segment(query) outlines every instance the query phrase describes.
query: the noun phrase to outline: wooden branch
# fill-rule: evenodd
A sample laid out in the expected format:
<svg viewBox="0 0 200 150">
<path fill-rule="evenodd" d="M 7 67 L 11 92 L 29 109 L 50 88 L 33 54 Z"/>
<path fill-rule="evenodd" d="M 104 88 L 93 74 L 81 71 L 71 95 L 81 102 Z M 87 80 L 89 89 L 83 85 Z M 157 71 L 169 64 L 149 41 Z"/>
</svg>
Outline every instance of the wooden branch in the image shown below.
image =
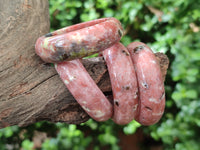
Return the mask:
<svg viewBox="0 0 200 150">
<path fill-rule="evenodd" d="M 10 0 L 1 0 L 0 3 L 0 47 L 0 122 L 0 128 L 14 125 L 25 126 L 39 121 L 46 120 L 53 122 L 63 122 L 77 124 L 87 121 L 89 117 L 74 99 L 58 76 L 53 66 L 45 63 L 35 54 L 34 45 L 37 38 L 49 32 L 49 23 L 48 0 L 18 0 L 14 1 Z M 102 57 L 85 60 L 82 61 L 89 73 L 102 91 L 107 93 L 111 92 L 110 82 L 108 72 L 104 61 Z M 163 74 L 163 77 L 165 77 L 168 65 L 168 59 L 164 54 L 158 53 L 156 55 L 160 62 Z"/>
</svg>

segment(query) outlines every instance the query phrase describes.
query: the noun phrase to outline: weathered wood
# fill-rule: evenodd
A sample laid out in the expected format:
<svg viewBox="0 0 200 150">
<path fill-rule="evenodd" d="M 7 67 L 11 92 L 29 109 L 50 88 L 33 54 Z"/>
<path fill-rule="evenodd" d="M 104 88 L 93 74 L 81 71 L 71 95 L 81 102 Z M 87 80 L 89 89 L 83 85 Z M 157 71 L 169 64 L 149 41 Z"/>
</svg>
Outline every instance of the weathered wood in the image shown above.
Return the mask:
<svg viewBox="0 0 200 150">
<path fill-rule="evenodd" d="M 38 37 L 49 32 L 49 21 L 48 0 L 1 0 L 0 3 L 0 128 L 13 125 L 25 126 L 38 121 L 45 120 L 56 122 L 63 122 L 77 124 L 84 122 L 89 119 L 89 117 L 76 102 L 59 78 L 53 66 L 45 63 L 35 54 L 34 47 L 35 42 Z M 100 57 L 98 58 L 94 58 L 87 60 L 83 60 L 83 63 L 90 74 L 103 92 L 111 92 L 110 80 L 104 60 Z M 165 76 L 168 64 L 168 60 L 166 56 L 162 54 L 158 54 L 157 58 L 160 60 L 161 66 L 163 69 L 163 75 Z"/>
</svg>

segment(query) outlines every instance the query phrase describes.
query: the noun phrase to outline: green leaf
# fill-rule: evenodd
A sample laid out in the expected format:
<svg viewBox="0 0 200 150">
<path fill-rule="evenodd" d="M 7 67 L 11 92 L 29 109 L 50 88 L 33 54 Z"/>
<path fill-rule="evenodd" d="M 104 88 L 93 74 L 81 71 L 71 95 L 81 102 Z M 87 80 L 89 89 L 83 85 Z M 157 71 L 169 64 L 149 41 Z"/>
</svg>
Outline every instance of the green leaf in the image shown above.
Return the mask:
<svg viewBox="0 0 200 150">
<path fill-rule="evenodd" d="M 132 121 L 127 125 L 123 128 L 124 133 L 127 134 L 134 134 L 136 132 L 137 128 L 138 128 L 142 125 L 140 124 L 134 120 Z"/>
</svg>

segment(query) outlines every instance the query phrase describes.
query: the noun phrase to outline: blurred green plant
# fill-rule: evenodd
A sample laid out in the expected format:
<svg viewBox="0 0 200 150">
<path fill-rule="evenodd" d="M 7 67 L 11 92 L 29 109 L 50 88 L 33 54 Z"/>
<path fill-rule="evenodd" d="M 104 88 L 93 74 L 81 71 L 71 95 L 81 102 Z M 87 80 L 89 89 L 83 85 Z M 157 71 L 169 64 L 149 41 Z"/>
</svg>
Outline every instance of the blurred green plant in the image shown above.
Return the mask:
<svg viewBox="0 0 200 150">
<path fill-rule="evenodd" d="M 57 127 L 60 129 L 56 137 L 55 138 L 47 139 L 45 141 L 42 145 L 42 149 L 47 150 L 56 150 L 67 149 L 82 150 L 86 148 L 92 140 L 92 137 L 84 137 L 83 131 L 82 133 L 81 130 L 77 129 L 76 125 L 68 125 L 60 123 L 56 123 Z"/>
<path fill-rule="evenodd" d="M 134 134 L 139 127 L 144 133 L 154 139 L 154 142 L 162 143 L 163 150 L 200 150 L 200 97 L 200 44 L 200 0 L 192 0 L 188 1 L 182 0 L 177 1 L 171 0 L 140 0 L 136 1 L 130 0 L 75 0 L 51 0 L 49 2 L 50 10 L 51 30 L 55 30 L 70 25 L 103 17 L 114 17 L 120 20 L 125 30 L 125 35 L 121 41 L 124 45 L 128 45 L 131 41 L 141 41 L 146 43 L 156 52 L 163 52 L 167 54 L 170 60 L 170 64 L 166 78 L 165 84 L 166 94 L 166 108 L 165 113 L 160 122 L 152 126 L 148 127 L 142 126 L 135 121 L 133 121 L 127 125 L 123 126 L 119 126 L 115 124 L 110 120 L 103 123 L 96 122 L 91 119 L 85 123 L 78 125 L 69 125 L 62 123 L 53 124 L 46 122 L 41 122 L 24 128 L 20 128 L 16 126 L 4 128 L 0 130 L 0 146 L 2 150 L 11 149 L 18 149 L 23 148 L 24 150 L 37 149 L 47 150 L 68 149 L 86 149 L 89 147 L 95 150 L 101 149 L 105 147 L 115 150 L 120 149 L 119 145 L 118 132 L 122 131 L 126 134 Z M 35 146 L 33 138 L 35 135 L 34 131 L 38 131 L 46 133 L 47 138 L 42 141 L 41 148 L 32 148 Z M 150 149 L 147 145 L 144 149 Z"/>
</svg>

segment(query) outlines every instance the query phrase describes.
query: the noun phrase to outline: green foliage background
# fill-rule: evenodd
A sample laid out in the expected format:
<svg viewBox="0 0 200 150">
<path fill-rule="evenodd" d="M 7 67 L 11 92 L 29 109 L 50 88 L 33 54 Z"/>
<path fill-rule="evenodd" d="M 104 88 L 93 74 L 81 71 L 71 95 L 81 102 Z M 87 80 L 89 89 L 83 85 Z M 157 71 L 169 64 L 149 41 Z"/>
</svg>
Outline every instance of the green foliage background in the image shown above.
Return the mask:
<svg viewBox="0 0 200 150">
<path fill-rule="evenodd" d="M 160 122 L 155 125 L 148 127 L 144 127 L 134 121 L 125 126 L 119 126 L 110 121 L 102 123 L 98 123 L 92 120 L 80 125 L 69 125 L 62 123 L 53 124 L 46 122 L 40 122 L 25 128 L 20 128 L 16 126 L 4 128 L 0 130 L 0 149 L 2 150 L 23 148 L 25 150 L 32 150 L 34 145 L 33 138 L 36 131 L 47 133 L 47 138 L 42 143 L 41 150 L 55 150 L 72 149 L 83 150 L 90 146 L 95 150 L 105 147 L 115 150 L 120 149 L 118 145 L 118 131 L 122 131 L 126 134 L 134 134 L 139 127 L 147 136 L 151 136 L 154 141 L 162 144 L 163 149 L 168 150 L 200 150 L 200 86 L 200 25 L 200 0 L 177 0 L 159 0 L 155 1 L 151 0 L 84 0 L 49 0 L 50 9 L 51 30 L 55 30 L 62 27 L 72 25 L 80 22 L 87 21 L 103 17 L 114 17 L 120 20 L 127 34 L 121 40 L 124 45 L 136 40 L 147 43 L 156 53 L 158 51 L 166 53 L 170 60 L 170 64 L 165 82 L 166 96 L 166 108 L 165 113 Z"/>
</svg>

